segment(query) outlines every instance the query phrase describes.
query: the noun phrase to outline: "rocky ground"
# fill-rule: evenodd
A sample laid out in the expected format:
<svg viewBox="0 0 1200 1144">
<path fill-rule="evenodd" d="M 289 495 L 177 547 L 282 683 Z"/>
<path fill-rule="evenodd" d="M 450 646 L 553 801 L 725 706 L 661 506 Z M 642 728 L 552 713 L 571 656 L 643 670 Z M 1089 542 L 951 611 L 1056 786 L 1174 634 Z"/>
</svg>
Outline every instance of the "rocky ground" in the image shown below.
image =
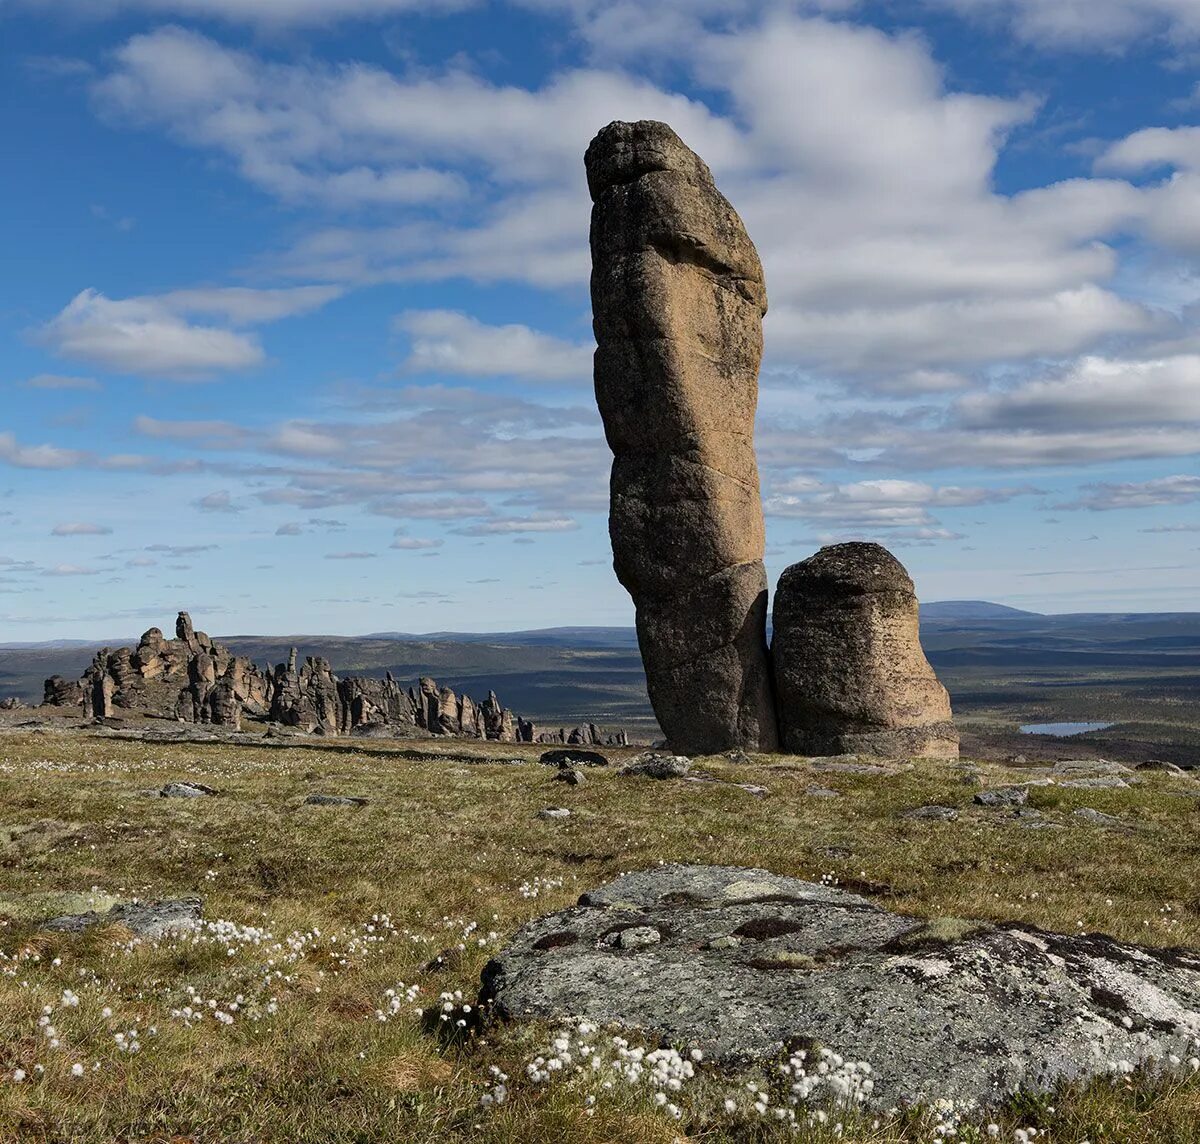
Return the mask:
<svg viewBox="0 0 1200 1144">
<path fill-rule="evenodd" d="M 605 750 L 609 765 L 539 763 L 539 748 L 506 744 L 286 739 L 179 741 L 137 728 L 73 730 L 66 719 L 26 728 L 13 712 L 0 739 L 0 1140 L 494 1141 L 863 1140 L 991 1139 L 1053 1141 L 1190 1141 L 1200 1137 L 1200 1093 L 1185 1045 L 1147 1071 L 1129 1047 L 1107 1054 L 1101 1074 L 974 1110 L 943 1103 L 962 1094 L 949 1067 L 963 1040 L 920 1028 L 909 994 L 893 990 L 894 1023 L 880 1022 L 877 1052 L 862 1038 L 834 1044 L 839 988 L 848 1014 L 865 996 L 862 984 L 828 978 L 819 1021 L 779 1055 L 783 1070 L 760 1060 L 731 1067 L 717 1042 L 674 1027 L 662 1046 L 649 1019 L 633 1031 L 561 1020 L 550 1007 L 541 1019 L 506 1021 L 478 1008 L 481 972 L 521 952 L 520 927 L 573 906 L 586 893 L 597 910 L 614 878 L 666 862 L 749 869 L 813 884 L 815 894 L 880 919 L 917 947 L 886 955 L 938 961 L 937 949 L 1034 928 L 1063 935 L 1042 954 L 1091 957 L 1107 946 L 1092 933 L 1151 948 L 1200 947 L 1197 846 L 1200 782 L 1187 774 L 1093 762 L 895 764 L 776 756 L 667 760 L 627 770 L 635 750 Z M 788 902 L 762 906 L 712 964 L 757 955 L 772 983 L 741 998 L 762 1007 L 785 978 L 810 982 L 827 949 L 808 950 L 802 931 L 766 932 L 760 912 L 793 925 Z M 1123 984 L 1089 996 L 1087 1009 L 1133 1047 L 1163 1034 L 1144 997 L 1115 1015 Z M 614 938 L 619 956 L 652 968 L 679 945 L 666 918 L 632 928 L 623 917 Z M 651 976 L 647 1004 L 673 1014 L 710 1005 L 698 973 Z M 901 1015 L 925 1034 L 921 1056 L 904 1050 Z M 547 958 L 572 976 L 569 945 L 548 943 Z M 1008 1029 L 1004 1060 L 1011 1064 L 1017 1038 L 1037 1039 L 1024 1027 Z M 897 1108 L 892 1094 L 919 1093 L 921 1108 Z M 1028 1044 L 1029 1059 L 1053 1055 L 1048 1041 Z"/>
</svg>

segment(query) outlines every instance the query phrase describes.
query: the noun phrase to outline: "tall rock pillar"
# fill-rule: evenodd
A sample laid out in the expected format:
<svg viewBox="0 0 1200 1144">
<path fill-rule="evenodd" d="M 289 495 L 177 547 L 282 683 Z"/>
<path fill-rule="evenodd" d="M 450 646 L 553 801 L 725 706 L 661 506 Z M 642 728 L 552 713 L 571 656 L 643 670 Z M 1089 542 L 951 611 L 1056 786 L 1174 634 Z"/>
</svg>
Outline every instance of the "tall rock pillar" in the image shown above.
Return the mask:
<svg viewBox="0 0 1200 1144">
<path fill-rule="evenodd" d="M 731 749 L 776 750 L 778 743 L 765 631 L 767 596 L 764 525 L 753 439 L 766 296 L 760 260 L 735 210 L 718 190 L 706 165 L 662 122 L 611 123 L 594 138 L 584 158 L 593 206 L 591 228 L 593 324 L 597 343 L 594 372 L 597 399 L 614 459 L 611 480 L 610 530 L 616 574 L 635 602 L 640 646 L 655 714 L 672 748 L 694 754 Z"/>
</svg>

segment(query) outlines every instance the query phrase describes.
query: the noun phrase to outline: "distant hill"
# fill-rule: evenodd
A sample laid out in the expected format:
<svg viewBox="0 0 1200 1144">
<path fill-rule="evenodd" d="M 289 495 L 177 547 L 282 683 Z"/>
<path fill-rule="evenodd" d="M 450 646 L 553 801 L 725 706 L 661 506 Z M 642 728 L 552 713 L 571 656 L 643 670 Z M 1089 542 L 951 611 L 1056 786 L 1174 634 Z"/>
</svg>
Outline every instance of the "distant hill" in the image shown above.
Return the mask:
<svg viewBox="0 0 1200 1144">
<path fill-rule="evenodd" d="M 479 633 L 461 632 L 437 632 L 422 634 L 391 632 L 373 633 L 360 638 L 367 640 L 384 640 L 410 642 L 430 642 L 484 644 L 527 647 L 571 647 L 578 648 L 601 647 L 637 647 L 636 630 L 632 627 L 578 626 L 506 632 Z"/>
<path fill-rule="evenodd" d="M 1042 614 L 985 601 L 975 600 L 956 600 L 952 601 L 937 601 L 921 605 L 921 620 L 963 621 L 1014 618 L 1019 617 L 1037 617 Z"/>
</svg>

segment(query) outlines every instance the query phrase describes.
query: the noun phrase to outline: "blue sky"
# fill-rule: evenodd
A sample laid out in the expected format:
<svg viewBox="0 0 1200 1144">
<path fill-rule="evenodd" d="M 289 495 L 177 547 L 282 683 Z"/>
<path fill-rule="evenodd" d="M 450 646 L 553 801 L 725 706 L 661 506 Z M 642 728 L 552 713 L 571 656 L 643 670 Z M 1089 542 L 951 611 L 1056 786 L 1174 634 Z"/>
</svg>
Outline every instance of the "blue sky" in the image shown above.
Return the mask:
<svg viewBox="0 0 1200 1144">
<path fill-rule="evenodd" d="M 1047 612 L 1195 609 L 1200 601 L 1200 83 L 1200 5 L 1188 0 L 421 0 L 0 0 L 0 115 L 7 158 L 0 222 L 5 271 L 0 287 L 0 641 L 127 635 L 188 607 L 208 630 L 231 633 L 487 630 L 631 622 L 632 610 L 611 572 L 605 522 L 608 457 L 591 393 L 585 145 L 612 118 L 664 118 L 708 161 L 762 253 L 770 298 L 758 431 L 771 575 L 836 539 L 874 538 L 898 552 L 925 599 L 986 598 Z"/>
</svg>

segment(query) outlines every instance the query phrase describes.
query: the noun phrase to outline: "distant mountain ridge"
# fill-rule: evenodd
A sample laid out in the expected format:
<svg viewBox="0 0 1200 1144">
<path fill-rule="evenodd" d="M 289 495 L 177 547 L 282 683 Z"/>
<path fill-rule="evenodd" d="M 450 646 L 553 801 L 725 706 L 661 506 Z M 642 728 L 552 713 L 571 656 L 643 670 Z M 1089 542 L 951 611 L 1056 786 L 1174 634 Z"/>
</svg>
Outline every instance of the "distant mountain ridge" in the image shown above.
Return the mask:
<svg viewBox="0 0 1200 1144">
<path fill-rule="evenodd" d="M 920 611 L 922 619 L 930 619 L 958 621 L 1023 617 L 1042 617 L 1044 614 L 981 600 L 952 600 L 950 601 L 936 601 L 921 605 Z"/>
</svg>

